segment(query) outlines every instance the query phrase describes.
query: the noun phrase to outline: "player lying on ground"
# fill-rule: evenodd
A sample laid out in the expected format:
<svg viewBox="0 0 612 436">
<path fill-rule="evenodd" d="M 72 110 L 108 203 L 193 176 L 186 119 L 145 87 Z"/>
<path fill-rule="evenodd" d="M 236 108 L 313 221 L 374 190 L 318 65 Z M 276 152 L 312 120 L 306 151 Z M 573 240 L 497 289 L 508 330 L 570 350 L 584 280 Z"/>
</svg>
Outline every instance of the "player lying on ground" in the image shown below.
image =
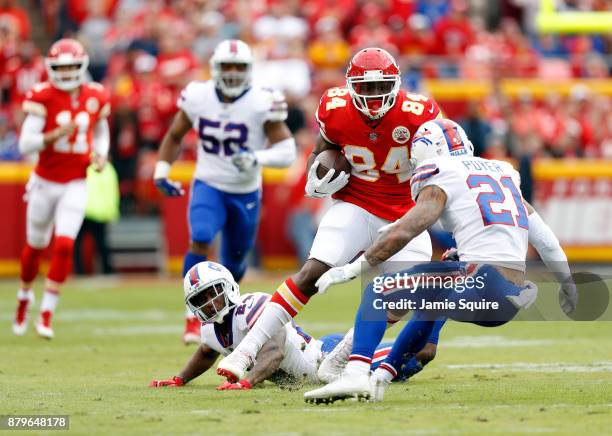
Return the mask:
<svg viewBox="0 0 612 436">
<path fill-rule="evenodd" d="M 261 347 L 287 323 L 291 321 L 317 291 L 315 283 L 323 273 L 332 267 L 346 264 L 373 243 L 379 229 L 404 215 L 414 204 L 410 196 L 409 181 L 411 171 L 408 148 L 412 135 L 422 123 L 440 116 L 440 110 L 434 101 L 426 97 L 400 90 L 401 81 L 399 69 L 395 60 L 388 52 L 379 48 L 368 48 L 360 51 L 352 58 L 346 76 L 346 87 L 331 88 L 323 94 L 317 112 L 320 135 L 308 165 L 308 175 L 305 191 L 309 197 L 323 197 L 332 195 L 336 201 L 326 212 L 320 224 L 307 261 L 299 271 L 280 285 L 255 326 L 232 354 L 219 362 L 217 372 L 231 381 L 240 380 L 248 367 L 252 365 Z M 393 260 L 428 262 L 431 258 L 431 244 L 428 233 L 424 232 L 399 252 Z M 351 168 L 350 175 L 330 169 L 326 175 L 319 177 L 317 155 L 326 150 L 342 151 Z"/>
<path fill-rule="evenodd" d="M 412 239 L 439 219 L 447 231 L 452 232 L 457 242 L 459 261 L 418 265 L 399 273 L 406 278 L 440 277 L 440 281 L 430 280 L 421 285 L 411 280 L 412 287 L 391 282 L 380 288 L 376 287 L 376 280 L 367 286 L 358 312 L 351 358 L 342 377 L 326 386 L 306 393 L 305 400 L 315 402 L 328 402 L 350 397 L 382 399 L 387 382 L 395 376 L 399 364 L 393 358 L 402 358 L 422 348 L 437 317 L 443 316 L 459 321 L 492 327 L 507 323 L 522 309 L 528 308 L 537 298 L 537 287 L 524 279 L 529 225 L 536 226 L 539 232 L 549 234 L 550 245 L 558 244 L 548 228 L 521 196 L 519 174 L 506 162 L 482 159 L 473 156 L 473 147 L 460 126 L 451 120 L 436 120 L 422 125 L 412 142 L 411 153 L 416 168 L 411 179 L 411 189 L 417 205 L 383 234 L 361 257 L 351 264 L 329 270 L 317 282 L 318 290 L 323 293 L 333 284 L 346 282 L 385 261 Z M 374 350 L 384 335 L 386 319 L 381 319 L 380 307 L 396 302 L 411 302 L 416 308 L 412 318 L 419 323 L 418 333 L 409 340 L 400 335 L 392 353 L 375 373 L 370 385 L 369 364 Z M 562 297 L 569 308 L 576 307 L 576 293 L 567 262 L 559 262 L 554 270 L 564 281 Z M 443 285 L 441 278 L 451 278 L 452 286 Z M 463 307 L 466 302 L 475 305 L 475 311 Z"/>
<path fill-rule="evenodd" d="M 242 339 L 255 322 L 270 298 L 268 294 L 258 292 L 240 295 L 239 287 L 228 270 L 221 265 L 213 262 L 202 262 L 192 267 L 184 279 L 185 301 L 201 323 L 201 344 L 185 367 L 178 375 L 166 380 L 155 380 L 150 383 L 151 387 L 181 386 L 199 376 L 210 368 L 220 354 L 227 355 Z M 236 383 L 225 383 L 218 387 L 219 390 L 249 389 L 254 385 L 268 379 L 278 383 L 295 383 L 305 381 L 309 383 L 319 383 L 317 372 L 319 364 L 342 340 L 342 334 L 328 334 L 319 340 L 313 338 L 291 321 L 272 338 L 261 349 L 256 363 L 245 378 Z M 372 370 L 376 369 L 379 363 L 383 362 L 393 343 L 381 343 L 374 354 Z M 411 375 L 410 369 L 414 367 L 414 362 L 404 362 L 397 380 L 404 380 Z M 437 342 L 437 338 L 433 337 L 434 332 L 428 342 Z"/>
<path fill-rule="evenodd" d="M 89 58 L 81 44 L 74 39 L 62 39 L 52 45 L 45 60 L 49 81 L 37 84 L 28 92 L 23 103 L 23 110 L 26 115 L 20 132 L 19 147 L 22 154 L 38 154 L 38 161 L 26 187 L 27 210 L 26 217 L 26 242 L 21 255 L 20 289 L 17 294 L 18 303 L 12 331 L 17 335 L 25 334 L 27 327 L 27 315 L 30 304 L 34 301 L 33 283 L 37 276 L 42 255 L 54 235 L 53 248 L 36 330 L 39 336 L 50 339 L 54 336 L 51 320 L 59 299 L 60 289 L 72 270 L 73 244 L 84 219 L 86 203 L 86 170 L 92 160 L 96 170 L 101 171 L 106 162 L 109 146 L 109 130 L 107 118 L 110 113 L 109 95 L 101 84 L 93 82 L 86 83 L 86 74 Z"/>
<path fill-rule="evenodd" d="M 221 232 L 221 261 L 239 282 L 247 269 L 246 258 L 254 243 L 259 219 L 261 192 L 261 167 L 287 167 L 294 161 L 296 154 L 295 142 L 285 122 L 287 115 L 287 105 L 283 93 L 251 84 L 253 59 L 249 46 L 240 40 L 225 40 L 217 46 L 210 60 L 212 80 L 191 82 L 182 92 L 177 105 L 179 110 L 161 144 L 154 175 L 155 183 L 161 192 L 169 196 L 184 195 L 180 184 L 169 179 L 170 166 L 180 154 L 181 140 L 190 129 L 195 129 L 199 137 L 196 168 L 191 189 L 188 216 L 191 243 L 184 260 L 183 275 L 194 265 L 207 259 L 212 241 Z M 187 308 L 183 339 L 185 343 L 198 343 L 200 323 Z"/>
</svg>

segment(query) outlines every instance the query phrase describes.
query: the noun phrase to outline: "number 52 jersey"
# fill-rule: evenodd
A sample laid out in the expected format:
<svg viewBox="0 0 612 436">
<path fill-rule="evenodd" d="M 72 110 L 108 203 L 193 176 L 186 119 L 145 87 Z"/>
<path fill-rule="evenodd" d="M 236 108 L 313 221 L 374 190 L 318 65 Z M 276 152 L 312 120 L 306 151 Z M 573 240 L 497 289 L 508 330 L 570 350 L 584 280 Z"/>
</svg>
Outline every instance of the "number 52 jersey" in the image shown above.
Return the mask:
<svg viewBox="0 0 612 436">
<path fill-rule="evenodd" d="M 241 172 L 231 162 L 232 156 L 241 152 L 265 149 L 267 140 L 264 126 L 265 122 L 281 122 L 287 118 L 287 104 L 281 92 L 266 88 L 253 86 L 231 102 L 226 103 L 212 81 L 192 81 L 182 92 L 177 103 L 178 108 L 182 110 L 190 120 L 199 137 L 196 168 L 194 177 L 217 189 L 231 193 L 248 193 L 259 189 L 261 182 L 261 168 L 258 164 L 250 170 Z"/>
<path fill-rule="evenodd" d="M 415 170 L 411 180 L 412 197 L 416 199 L 425 186 L 435 185 L 446 193 L 447 199 L 440 221 L 445 230 L 452 232 L 457 244 L 460 260 L 468 262 L 494 264 L 513 269 L 524 270 L 528 243 L 528 217 L 520 189 L 520 175 L 508 162 L 466 156 L 464 157 L 438 157 L 425 160 Z"/>
</svg>

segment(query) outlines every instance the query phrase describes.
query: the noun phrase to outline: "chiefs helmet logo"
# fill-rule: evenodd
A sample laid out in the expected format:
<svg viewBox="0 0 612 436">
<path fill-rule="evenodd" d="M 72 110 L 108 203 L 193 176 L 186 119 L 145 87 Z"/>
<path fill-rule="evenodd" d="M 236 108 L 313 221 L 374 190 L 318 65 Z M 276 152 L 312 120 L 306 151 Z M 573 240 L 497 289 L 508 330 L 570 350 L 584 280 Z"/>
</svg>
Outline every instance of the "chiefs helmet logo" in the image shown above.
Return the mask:
<svg viewBox="0 0 612 436">
<path fill-rule="evenodd" d="M 409 141 L 410 137 L 410 132 L 408 128 L 404 126 L 397 126 L 392 132 L 392 137 L 394 141 L 400 144 L 404 144 Z"/>
</svg>

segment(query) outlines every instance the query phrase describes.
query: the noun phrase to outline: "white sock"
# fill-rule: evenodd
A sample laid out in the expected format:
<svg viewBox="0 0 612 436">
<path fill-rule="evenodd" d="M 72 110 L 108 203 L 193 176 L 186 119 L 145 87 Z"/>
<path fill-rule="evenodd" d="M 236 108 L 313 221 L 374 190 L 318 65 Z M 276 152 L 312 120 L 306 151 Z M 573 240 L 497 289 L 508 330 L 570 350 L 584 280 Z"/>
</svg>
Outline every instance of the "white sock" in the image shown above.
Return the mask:
<svg viewBox="0 0 612 436">
<path fill-rule="evenodd" d="M 374 375 L 375 379 L 380 380 L 387 383 L 391 383 L 394 377 L 393 373 L 392 375 L 388 370 L 378 367 L 374 373 Z"/>
<path fill-rule="evenodd" d="M 370 370 L 370 363 L 354 359 L 356 360 L 349 360 L 345 369 L 345 373 L 352 376 L 355 375 L 359 375 L 368 374 Z"/>
<path fill-rule="evenodd" d="M 27 289 L 20 288 L 17 293 L 17 299 L 21 301 L 24 300 L 29 300 L 33 301 L 34 297 L 34 293 L 33 293 L 31 288 Z"/>
<path fill-rule="evenodd" d="M 250 331 L 235 349 L 241 351 L 255 358 L 264 344 L 282 328 L 287 323 L 293 319 L 291 315 L 281 306 L 273 302 L 268 302 L 258 319 Z"/>
<path fill-rule="evenodd" d="M 186 310 L 186 315 L 185 315 L 187 320 L 192 320 L 196 318 L 195 316 L 188 307 L 189 306 L 185 306 Z"/>
<path fill-rule="evenodd" d="M 45 290 L 42 301 L 40 311 L 43 312 L 47 311 L 54 312 L 57 306 L 59 298 L 59 293 L 55 292 L 52 292 Z"/>
</svg>

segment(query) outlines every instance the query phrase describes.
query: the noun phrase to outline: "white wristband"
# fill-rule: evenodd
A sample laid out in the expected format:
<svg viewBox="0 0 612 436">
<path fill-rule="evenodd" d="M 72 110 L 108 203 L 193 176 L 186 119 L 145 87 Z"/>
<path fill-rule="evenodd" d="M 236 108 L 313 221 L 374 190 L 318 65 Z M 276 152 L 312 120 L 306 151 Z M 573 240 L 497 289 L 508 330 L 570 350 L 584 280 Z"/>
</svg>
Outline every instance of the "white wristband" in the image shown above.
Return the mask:
<svg viewBox="0 0 612 436">
<path fill-rule="evenodd" d="M 371 267 L 365 257 L 365 254 L 362 254 L 359 258 L 347 265 L 347 269 L 352 275 L 356 277 L 362 273 L 368 271 Z"/>
<path fill-rule="evenodd" d="M 156 164 L 153 178 L 156 180 L 160 179 L 164 179 L 168 178 L 170 172 L 171 166 L 171 164 L 165 161 L 158 161 Z"/>
</svg>

